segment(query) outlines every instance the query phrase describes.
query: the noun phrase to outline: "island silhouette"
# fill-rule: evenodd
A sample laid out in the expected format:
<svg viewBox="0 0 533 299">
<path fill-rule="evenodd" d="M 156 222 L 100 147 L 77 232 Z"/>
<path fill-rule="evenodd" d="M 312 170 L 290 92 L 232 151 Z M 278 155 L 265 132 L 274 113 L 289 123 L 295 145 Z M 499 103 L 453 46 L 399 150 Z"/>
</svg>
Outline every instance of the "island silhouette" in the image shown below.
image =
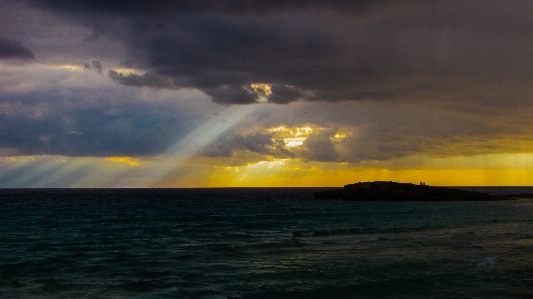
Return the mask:
<svg viewBox="0 0 533 299">
<path fill-rule="evenodd" d="M 357 201 L 478 201 L 501 200 L 512 200 L 520 198 L 532 198 L 533 194 L 498 195 L 455 188 L 445 187 L 430 186 L 421 181 L 419 185 L 411 183 L 403 183 L 388 181 L 376 181 L 372 182 L 362 182 L 346 185 L 341 189 L 314 192 L 315 199 L 337 199 Z"/>
</svg>

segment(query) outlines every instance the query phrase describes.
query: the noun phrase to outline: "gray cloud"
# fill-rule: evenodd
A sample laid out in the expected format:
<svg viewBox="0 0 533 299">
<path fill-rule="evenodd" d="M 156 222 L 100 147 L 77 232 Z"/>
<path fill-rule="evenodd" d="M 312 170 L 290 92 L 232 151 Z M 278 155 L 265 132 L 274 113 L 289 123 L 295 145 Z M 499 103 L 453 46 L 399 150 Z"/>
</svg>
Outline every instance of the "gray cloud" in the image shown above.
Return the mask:
<svg viewBox="0 0 533 299">
<path fill-rule="evenodd" d="M 404 1 L 400 4 L 393 1 L 258 1 L 112 1 L 28 1 L 33 5 L 45 8 L 67 17 L 75 12 L 77 21 L 103 35 L 122 42 L 129 50 L 123 62 L 148 71 L 144 76 L 110 72 L 109 76 L 118 83 L 130 86 L 164 88 L 197 88 L 212 96 L 215 102 L 226 104 L 247 104 L 256 102 L 258 96 L 247 92 L 251 83 L 264 83 L 273 85 L 270 102 L 284 104 L 298 100 L 319 101 L 430 99 L 456 89 L 456 80 L 468 80 L 480 82 L 490 86 L 493 81 L 533 77 L 533 63 L 529 55 L 533 50 L 533 39 L 529 33 L 533 22 L 526 12 L 533 8 L 531 2 L 471 1 L 458 3 L 451 1 Z M 426 82 L 440 80 L 450 83 L 433 90 Z"/>
<path fill-rule="evenodd" d="M 225 136 L 214 142 L 203 151 L 203 155 L 211 157 L 230 157 L 238 150 L 247 150 L 262 154 L 267 154 L 269 151 L 269 147 L 273 147 L 273 142 L 270 135 L 266 134 L 255 134 L 244 136 L 234 134 Z"/>
<path fill-rule="evenodd" d="M 35 59 L 35 55 L 29 50 L 24 47 L 18 42 L 6 39 L 7 38 L 0 37 L 0 59 Z"/>
<path fill-rule="evenodd" d="M 245 135 L 240 135 L 234 132 L 230 132 L 230 133 L 214 141 L 201 152 L 200 155 L 211 157 L 231 157 L 239 151 L 247 151 L 266 156 L 274 156 L 278 158 L 286 158 L 296 156 L 292 152 L 285 148 L 284 140 L 273 140 L 273 134 L 260 133 Z"/>
<path fill-rule="evenodd" d="M 336 144 L 329 139 L 335 132 L 312 134 L 301 148 L 287 149 L 267 138 L 268 134 L 226 135 L 202 154 L 209 156 L 229 156 L 240 150 L 282 157 L 291 155 L 311 160 L 357 162 L 366 160 L 385 159 L 429 152 L 444 156 L 447 150 L 454 154 L 526 150 L 531 127 L 533 62 L 529 55 L 533 51 L 532 20 L 528 13 L 533 7 L 531 1 L 430 1 L 296 1 L 26 1 L 46 19 L 51 11 L 56 14 L 55 24 L 75 24 L 77 29 L 73 34 L 82 45 L 61 41 L 60 47 L 74 47 L 84 54 L 85 68 L 104 73 L 102 63 L 113 66 L 102 79 L 116 82 L 115 88 L 144 87 L 160 89 L 198 88 L 219 104 L 252 104 L 267 96 L 270 103 L 285 104 L 282 108 L 271 108 L 260 119 L 264 126 L 313 124 L 322 127 L 340 127 L 352 134 Z M 114 107 L 123 111 L 115 116 L 106 115 L 107 107 L 96 105 L 75 111 L 65 107 L 62 116 L 74 114 L 77 125 L 64 126 L 56 114 L 40 120 L 29 117 L 23 124 L 3 116 L 0 143 L 25 153 L 59 153 L 75 155 L 134 154 L 154 154 L 170 144 L 163 135 L 170 134 L 172 140 L 181 137 L 172 128 L 185 126 L 186 120 L 162 117 L 148 104 L 129 107 L 125 97 L 112 94 L 126 103 Z M 119 71 L 116 56 L 122 54 L 122 66 L 140 69 L 139 73 L 130 74 Z M 51 98 L 45 103 L 33 103 L 37 114 L 57 104 Z M 30 39 L 22 42 L 38 53 L 54 53 L 53 41 L 47 44 L 48 51 L 39 52 Z M 259 92 L 250 87 L 255 83 L 269 84 L 271 93 Z M 495 144 L 492 140 L 513 136 L 523 141 Z M 3 97 L 2 102 L 16 103 L 18 99 Z M 27 96 L 38 102 L 39 93 Z M 108 97 L 105 91 L 93 97 Z M 300 113 L 295 105 L 306 106 Z M 113 58 L 106 61 L 99 54 Z M 98 52 L 91 52 L 96 43 Z M 85 40 L 81 33 L 91 36 Z M 116 46 L 107 48 L 107 42 Z"/>
<path fill-rule="evenodd" d="M 339 156 L 334 144 L 330 139 L 336 133 L 332 130 L 328 130 L 318 133 L 311 134 L 303 143 L 303 148 L 301 151 L 302 156 L 306 159 L 314 161 L 327 162 L 338 162 Z M 297 152 L 301 152 L 298 149 Z"/>
<path fill-rule="evenodd" d="M 347 1 L 325 0 L 272 0 L 268 1 L 262 0 L 235 1 L 229 0 L 213 0 L 205 1 L 185 0 L 181 1 L 163 0 L 154 1 L 134 0 L 127 1 L 123 0 L 115 1 L 111 2 L 98 0 L 91 0 L 87 1 L 79 0 L 74 0 L 66 2 L 59 0 L 50 0 L 46 1 L 38 0 L 30 0 L 29 3 L 36 6 L 43 6 L 67 12 L 84 11 L 94 11 L 102 13 L 122 15 L 163 15 L 171 13 L 189 13 L 222 12 L 230 14 L 234 14 L 263 13 L 267 14 L 290 10 L 298 10 L 315 6 L 324 6 L 345 11 L 359 12 L 364 9 L 370 7 L 372 3 L 379 2 L 370 0 Z"/>
<path fill-rule="evenodd" d="M 533 111 L 528 95 L 530 91 L 524 90 L 522 95 L 514 93 L 512 97 L 523 97 L 524 105 L 515 106 L 509 102 L 491 103 L 486 99 L 480 104 L 467 101 L 450 103 L 438 101 L 422 103 L 416 102 L 387 102 L 357 101 L 333 103 L 317 102 L 299 102 L 284 106 L 272 105 L 265 106 L 264 115 L 259 116 L 262 125 L 269 128 L 285 125 L 289 127 L 309 126 L 313 128 L 337 128 L 337 130 L 315 130 L 302 146 L 288 148 L 297 157 L 310 160 L 357 163 L 364 161 L 380 161 L 409 156 L 429 156 L 433 157 L 464 156 L 504 153 L 522 153 L 529 152 L 533 140 L 530 131 L 533 126 L 533 120 L 530 116 Z M 508 91 L 498 86 L 494 88 L 505 95 Z M 337 132 L 347 137 L 339 139 L 333 138 Z M 242 126 L 252 126 L 255 120 L 250 120 Z M 500 97 L 495 92 L 494 97 Z"/>
<path fill-rule="evenodd" d="M 286 104 L 295 101 L 307 99 L 311 99 L 313 96 L 306 95 L 300 91 L 293 87 L 276 84 L 271 87 L 272 94 L 268 98 L 269 102 L 280 104 Z"/>
<path fill-rule="evenodd" d="M 108 76 L 114 81 L 127 86 L 134 86 L 139 87 L 146 86 L 154 88 L 173 88 L 174 86 L 172 79 L 168 77 L 150 74 L 150 73 L 142 75 L 133 74 L 125 75 L 119 73 L 114 70 L 110 69 L 108 72 Z"/>
<path fill-rule="evenodd" d="M 98 73 L 103 74 L 102 66 L 100 61 L 96 60 L 93 60 L 91 64 L 92 66 Z"/>
<path fill-rule="evenodd" d="M 89 110 L 56 112 L 49 116 L 36 119 L 28 118 L 10 118 L 5 115 L 0 115 L 0 143 L 3 148 L 12 148 L 17 150 L 16 154 L 23 155 L 56 154 L 71 156 L 99 156 L 130 155 L 135 156 L 152 155 L 162 152 L 184 133 L 173 129 L 182 125 L 180 119 L 165 119 L 138 109 L 122 109 L 121 113 L 116 115 L 108 115 L 105 110 L 96 108 Z"/>
<path fill-rule="evenodd" d="M 92 78 L 105 83 L 105 79 L 92 73 L 74 72 L 67 78 L 71 85 L 64 89 L 57 89 L 56 85 L 68 86 L 66 82 L 58 80 L 55 71 L 49 71 L 49 86 L 45 84 L 38 86 L 33 90 L 25 91 L 19 89 L 14 92 L 9 91 L 11 87 L 7 85 L 0 98 L 0 152 L 9 148 L 10 155 L 43 155 L 41 154 L 76 156 L 109 156 L 118 155 L 141 156 L 157 155 L 163 152 L 211 115 L 209 111 L 215 107 L 205 96 L 184 92 L 172 92 L 160 93 L 153 91 L 138 95 L 135 91 L 119 85 L 111 85 L 106 90 L 100 85 L 93 86 Z M 189 107 L 183 98 L 196 102 L 195 106 Z"/>
<path fill-rule="evenodd" d="M 90 63 L 84 63 L 83 66 L 84 70 L 90 70 L 91 68 L 95 70 L 98 74 L 103 75 L 103 71 L 101 62 L 97 60 L 95 60 Z M 118 76 L 119 75 L 115 72 L 114 76 Z M 112 78 L 113 80 L 113 76 L 109 76 Z M 126 85 L 128 84 L 123 84 Z"/>
</svg>

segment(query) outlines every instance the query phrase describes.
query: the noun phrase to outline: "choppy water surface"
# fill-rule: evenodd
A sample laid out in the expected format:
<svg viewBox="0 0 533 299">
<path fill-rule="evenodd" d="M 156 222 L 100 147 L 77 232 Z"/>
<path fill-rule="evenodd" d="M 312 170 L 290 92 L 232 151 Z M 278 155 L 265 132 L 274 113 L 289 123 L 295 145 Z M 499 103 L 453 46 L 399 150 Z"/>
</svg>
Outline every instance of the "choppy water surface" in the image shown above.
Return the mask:
<svg viewBox="0 0 533 299">
<path fill-rule="evenodd" d="M 489 202 L 358 202 L 311 200 L 313 189 L 213 189 L 131 190 L 0 190 L 0 297 L 5 298 L 529 298 L 533 297 L 533 200 Z"/>
</svg>

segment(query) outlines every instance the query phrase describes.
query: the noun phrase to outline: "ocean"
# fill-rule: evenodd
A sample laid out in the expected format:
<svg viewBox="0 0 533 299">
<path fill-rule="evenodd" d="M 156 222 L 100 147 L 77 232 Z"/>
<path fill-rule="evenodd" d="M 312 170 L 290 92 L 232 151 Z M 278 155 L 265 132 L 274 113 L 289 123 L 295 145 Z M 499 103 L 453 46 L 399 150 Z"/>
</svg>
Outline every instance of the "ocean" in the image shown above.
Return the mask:
<svg viewBox="0 0 533 299">
<path fill-rule="evenodd" d="M 474 202 L 356 202 L 312 199 L 315 188 L 230 188 L 218 189 L 0 189 L 0 298 L 202 298 L 211 299 L 244 298 L 533 298 L 533 200 Z M 498 187 L 476 190 L 504 193 L 533 193 L 533 188 Z"/>
</svg>

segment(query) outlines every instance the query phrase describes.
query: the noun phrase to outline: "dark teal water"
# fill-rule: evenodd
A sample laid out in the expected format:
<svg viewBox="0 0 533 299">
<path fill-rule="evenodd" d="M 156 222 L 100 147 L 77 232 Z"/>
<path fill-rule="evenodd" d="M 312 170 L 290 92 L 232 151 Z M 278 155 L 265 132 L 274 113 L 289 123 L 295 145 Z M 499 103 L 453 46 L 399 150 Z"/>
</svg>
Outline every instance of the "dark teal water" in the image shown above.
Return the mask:
<svg viewBox="0 0 533 299">
<path fill-rule="evenodd" d="M 11 298 L 533 298 L 533 200 L 491 202 L 356 202 L 311 200 L 313 189 L 196 189 L 155 190 L 0 190 L 0 298 Z"/>
</svg>

